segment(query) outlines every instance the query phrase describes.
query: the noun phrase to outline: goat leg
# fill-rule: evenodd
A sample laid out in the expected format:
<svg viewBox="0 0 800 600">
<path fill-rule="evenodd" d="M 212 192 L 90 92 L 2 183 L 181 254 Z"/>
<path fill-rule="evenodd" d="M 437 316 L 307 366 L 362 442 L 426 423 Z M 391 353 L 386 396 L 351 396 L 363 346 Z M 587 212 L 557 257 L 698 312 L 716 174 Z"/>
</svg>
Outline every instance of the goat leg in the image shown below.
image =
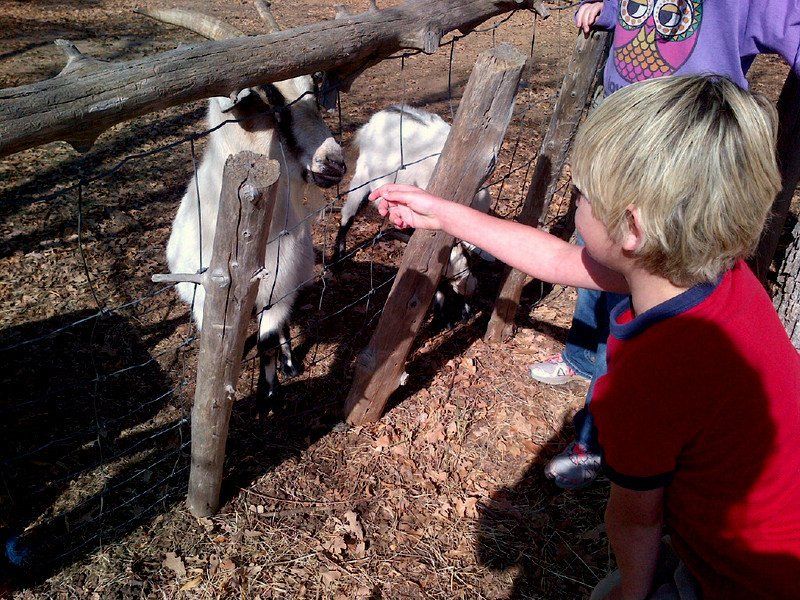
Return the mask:
<svg viewBox="0 0 800 600">
<path fill-rule="evenodd" d="M 258 340 L 258 349 L 260 361 L 259 368 L 259 375 L 256 396 L 256 409 L 259 414 L 267 414 L 269 410 L 275 406 L 278 396 L 278 382 L 276 369 L 277 363 L 277 353 L 276 340 L 275 336 L 271 335 Z"/>
<path fill-rule="evenodd" d="M 352 211 L 352 205 L 349 198 L 342 210 L 341 222 L 339 227 L 334 245 L 334 249 L 330 264 L 331 268 L 336 271 L 341 269 L 343 258 L 346 252 L 346 238 L 351 227 L 356 217 L 363 211 L 369 200 L 369 190 L 359 201 L 355 211 Z"/>
<path fill-rule="evenodd" d="M 472 315 L 472 308 L 466 297 L 454 291 L 448 281 L 443 281 L 438 287 L 434 297 L 433 308 L 433 315 L 431 326 L 434 331 L 445 329 L 451 329 L 460 323 L 467 320 Z"/>
<path fill-rule="evenodd" d="M 294 361 L 290 330 L 287 322 L 281 329 L 278 338 L 280 346 L 280 369 L 282 374 L 288 378 L 297 377 L 301 372 L 301 368 L 296 365 Z"/>
</svg>

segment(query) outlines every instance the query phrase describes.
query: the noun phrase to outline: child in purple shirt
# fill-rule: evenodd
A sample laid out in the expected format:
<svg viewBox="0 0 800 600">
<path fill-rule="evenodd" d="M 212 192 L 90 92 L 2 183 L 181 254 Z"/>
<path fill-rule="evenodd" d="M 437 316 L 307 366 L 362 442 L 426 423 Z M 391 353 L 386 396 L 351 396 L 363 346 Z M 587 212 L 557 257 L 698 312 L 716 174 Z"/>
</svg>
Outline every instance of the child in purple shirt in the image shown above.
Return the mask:
<svg viewBox="0 0 800 600">
<path fill-rule="evenodd" d="M 785 59 L 796 73 L 800 74 L 800 3 L 796 0 L 585 0 L 576 15 L 576 25 L 586 33 L 593 27 L 613 30 L 613 43 L 604 71 L 604 90 L 606 97 L 630 83 L 669 75 L 722 74 L 746 90 L 748 85 L 745 75 L 758 53 L 777 53 Z M 531 367 L 531 376 L 542 383 L 559 384 L 584 378 L 593 380 L 586 397 L 586 407 L 575 418 L 576 439 L 546 467 L 545 473 L 560 487 L 575 490 L 592 482 L 601 467 L 596 432 L 588 407 L 596 379 L 606 372 L 606 342 L 609 332 L 609 313 L 622 298 L 616 295 L 580 289 L 564 352 Z"/>
</svg>

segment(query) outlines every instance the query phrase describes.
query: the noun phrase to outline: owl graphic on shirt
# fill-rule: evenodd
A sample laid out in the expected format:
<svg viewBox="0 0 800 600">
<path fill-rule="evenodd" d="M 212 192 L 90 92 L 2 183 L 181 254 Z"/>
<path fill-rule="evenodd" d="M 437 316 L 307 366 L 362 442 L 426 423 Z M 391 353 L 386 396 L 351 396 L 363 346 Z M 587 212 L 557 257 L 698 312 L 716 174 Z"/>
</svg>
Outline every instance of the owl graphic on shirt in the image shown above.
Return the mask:
<svg viewBox="0 0 800 600">
<path fill-rule="evenodd" d="M 618 17 L 615 34 L 614 63 L 620 76 L 630 83 L 673 74 L 684 64 L 694 50 L 702 21 L 703 11 L 703 0 L 620 0 Z"/>
</svg>

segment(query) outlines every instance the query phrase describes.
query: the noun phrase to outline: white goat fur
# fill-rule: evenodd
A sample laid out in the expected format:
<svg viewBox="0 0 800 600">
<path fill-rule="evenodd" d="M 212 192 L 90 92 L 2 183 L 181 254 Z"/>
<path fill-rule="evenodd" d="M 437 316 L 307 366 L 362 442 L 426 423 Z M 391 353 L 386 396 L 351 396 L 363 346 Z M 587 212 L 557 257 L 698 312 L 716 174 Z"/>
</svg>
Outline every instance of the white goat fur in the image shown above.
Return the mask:
<svg viewBox="0 0 800 600">
<path fill-rule="evenodd" d="M 303 197 L 308 185 L 303 177 L 303 168 L 313 171 L 328 155 L 343 161 L 342 151 L 319 116 L 313 95 L 307 95 L 290 106 L 298 144 L 303 151 L 299 157 L 293 156 L 281 141 L 272 117 L 259 115 L 242 123 L 227 123 L 210 134 L 195 177 L 189 183 L 175 218 L 167 247 L 167 260 L 172 273 L 193 273 L 209 265 L 213 249 L 224 165 L 229 156 L 247 149 L 279 161 L 281 170 L 264 266 L 267 274 L 260 282 L 256 303 L 256 311 L 271 306 L 260 315 L 259 338 L 279 333 L 288 322 L 298 289 L 314 275 L 314 254 L 309 225 L 303 205 Z M 193 315 L 199 329 L 203 327 L 204 288 L 188 283 L 180 283 L 175 286 L 179 295 L 184 301 L 193 305 Z M 314 86 L 310 76 L 273 84 L 290 103 Z M 221 110 L 231 102 L 226 98 L 213 98 L 209 101 L 207 124 L 210 129 L 234 117 Z M 202 223 L 202 263 L 200 259 L 199 222 Z M 234 214 L 222 217 L 235 218 Z M 273 378 L 275 365 L 271 367 Z"/>
<path fill-rule="evenodd" d="M 359 151 L 355 172 L 349 186 L 352 190 L 342 208 L 341 223 L 345 224 L 354 218 L 365 195 L 387 183 L 395 183 L 412 185 L 426 189 L 450 131 L 450 125 L 437 115 L 423 110 L 404 105 L 391 107 L 374 114 L 367 123 L 358 130 L 354 138 L 354 144 Z M 476 287 L 476 279 L 469 271 L 464 249 L 474 251 L 474 246 L 462 242 L 453 246 L 445 276 L 456 293 L 471 297 Z M 471 206 L 486 213 L 491 205 L 491 196 L 487 190 L 479 190 Z M 402 164 L 408 165 L 400 171 L 401 157 L 400 138 L 402 130 Z"/>
</svg>

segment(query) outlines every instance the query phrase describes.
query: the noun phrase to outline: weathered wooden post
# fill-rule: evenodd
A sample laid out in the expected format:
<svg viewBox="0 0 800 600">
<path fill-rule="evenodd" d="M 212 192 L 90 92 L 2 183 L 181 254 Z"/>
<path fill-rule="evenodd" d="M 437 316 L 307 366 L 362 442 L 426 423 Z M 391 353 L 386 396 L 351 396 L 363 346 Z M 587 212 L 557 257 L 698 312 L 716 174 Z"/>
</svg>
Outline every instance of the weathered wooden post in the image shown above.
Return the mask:
<svg viewBox="0 0 800 600">
<path fill-rule="evenodd" d="M 785 257 L 778 271 L 777 288 L 774 298 L 774 305 L 795 348 L 800 352 L 800 220 L 792 231 L 792 239 L 786 251 Z"/>
<path fill-rule="evenodd" d="M 594 91 L 598 73 L 606 58 L 610 35 L 604 31 L 593 31 L 588 39 L 582 34 L 578 35 L 574 53 L 561 86 L 560 93 L 538 156 L 531 182 L 524 204 L 516 220 L 527 225 L 539 225 L 541 220 L 547 213 L 584 110 Z M 485 342 L 499 342 L 511 335 L 522 291 L 527 279 L 527 275 L 515 269 L 506 268 L 498 296 L 484 338 Z"/>
<path fill-rule="evenodd" d="M 404 254 L 403 260 L 373 337 L 356 362 L 355 376 L 345 407 L 347 422 L 356 424 L 377 420 L 381 415 L 389 397 L 398 387 L 409 352 L 441 278 L 454 239 L 444 232 L 415 231 Z M 428 187 L 431 193 L 468 205 L 493 168 L 512 113 L 513 104 L 525 59 L 522 53 L 505 43 L 480 55 L 472 72 L 448 138 Z"/>
<path fill-rule="evenodd" d="M 758 248 L 751 262 L 754 271 L 761 281 L 765 282 L 782 234 L 794 192 L 800 179 L 800 80 L 794 71 L 790 71 L 781 92 L 777 105 L 779 116 L 779 125 L 777 149 L 777 158 L 782 177 L 782 188 L 773 204 L 770 218 L 761 237 Z"/>
<path fill-rule="evenodd" d="M 229 157 L 224 168 L 219 211 L 212 256 L 208 270 L 200 276 L 165 275 L 156 277 L 162 281 L 193 280 L 202 284 L 206 291 L 197 374 L 197 382 L 191 421 L 191 466 L 187 503 L 194 516 L 208 516 L 218 509 L 229 420 L 240 370 L 247 326 L 251 319 L 267 244 L 280 171 L 279 162 L 248 151 Z"/>
</svg>

